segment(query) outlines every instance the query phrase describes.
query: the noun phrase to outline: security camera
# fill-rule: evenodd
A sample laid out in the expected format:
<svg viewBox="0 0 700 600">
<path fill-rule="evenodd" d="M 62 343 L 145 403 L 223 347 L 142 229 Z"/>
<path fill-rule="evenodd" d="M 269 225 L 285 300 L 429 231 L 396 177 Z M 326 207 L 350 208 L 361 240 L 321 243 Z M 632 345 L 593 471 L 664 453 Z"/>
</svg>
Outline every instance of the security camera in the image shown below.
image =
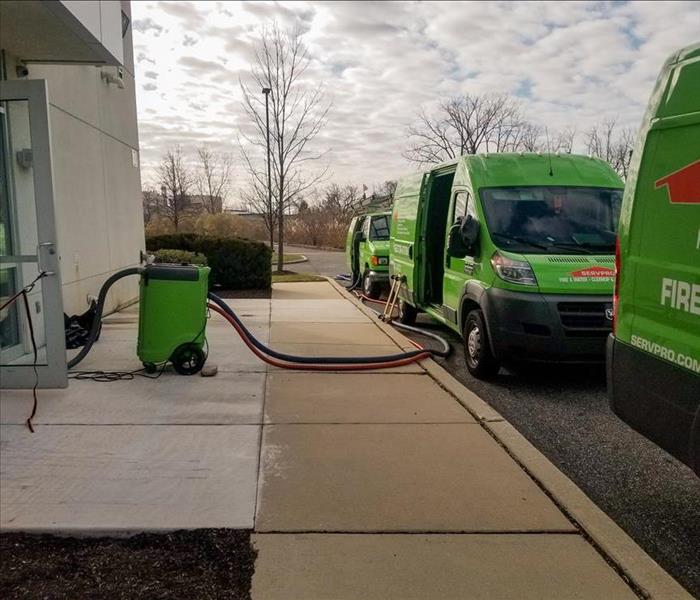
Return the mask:
<svg viewBox="0 0 700 600">
<path fill-rule="evenodd" d="M 18 78 L 24 78 L 28 76 L 29 75 L 29 71 L 26 65 L 18 65 L 16 68 L 16 73 Z"/>
</svg>

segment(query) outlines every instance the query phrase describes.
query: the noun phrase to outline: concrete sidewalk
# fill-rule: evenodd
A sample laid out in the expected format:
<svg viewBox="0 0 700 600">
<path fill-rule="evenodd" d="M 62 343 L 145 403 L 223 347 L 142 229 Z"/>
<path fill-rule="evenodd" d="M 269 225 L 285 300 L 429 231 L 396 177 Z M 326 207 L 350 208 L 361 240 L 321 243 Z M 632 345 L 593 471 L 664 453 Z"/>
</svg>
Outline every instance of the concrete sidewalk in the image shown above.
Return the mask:
<svg viewBox="0 0 700 600">
<path fill-rule="evenodd" d="M 0 524 L 3 529 L 94 534 L 207 527 L 252 528 L 258 555 L 252 591 L 254 599 L 388 598 L 686 598 L 690 597 L 572 484 L 495 412 L 431 361 L 389 370 L 357 373 L 312 373 L 268 368 L 249 352 L 224 320 L 214 315 L 207 328 L 211 362 L 220 365 L 217 378 L 181 377 L 167 370 L 160 378 L 104 383 L 73 380 L 67 390 L 41 392 L 34 436 L 22 425 L 30 406 L 30 393 L 3 391 L 1 406 Z M 413 346 L 393 329 L 381 323 L 333 283 L 276 284 L 271 300 L 231 300 L 232 306 L 260 340 L 282 351 L 313 355 L 367 355 L 391 353 Z M 135 355 L 136 313 L 133 308 L 108 318 L 100 341 L 80 369 L 128 370 L 140 367 Z"/>
<path fill-rule="evenodd" d="M 327 374 L 270 370 L 267 381 L 254 541 L 259 552 L 253 584 L 253 597 L 259 600 L 298 598 L 308 599 L 543 598 L 678 598 L 690 597 L 536 450 L 510 429 L 503 419 L 430 360 L 419 366 L 402 367 L 394 372 Z M 376 320 L 334 284 L 289 284 L 274 288 L 269 336 L 273 345 L 291 351 L 330 355 L 390 353 L 410 346 L 404 337 Z"/>
</svg>

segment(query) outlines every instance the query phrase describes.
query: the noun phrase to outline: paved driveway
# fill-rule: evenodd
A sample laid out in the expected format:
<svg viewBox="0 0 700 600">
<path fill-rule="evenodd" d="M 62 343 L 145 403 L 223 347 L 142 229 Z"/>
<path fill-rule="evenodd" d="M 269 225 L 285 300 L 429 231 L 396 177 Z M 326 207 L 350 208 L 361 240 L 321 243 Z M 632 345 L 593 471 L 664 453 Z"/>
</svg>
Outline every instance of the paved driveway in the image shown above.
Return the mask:
<svg viewBox="0 0 700 600">
<path fill-rule="evenodd" d="M 296 253 L 305 255 L 309 260 L 304 263 L 300 263 L 289 265 L 289 269 L 297 272 L 318 274 L 323 276 L 334 277 L 340 273 L 347 273 L 348 271 L 345 261 L 345 253 L 342 251 L 333 251 L 313 249 L 294 246 L 289 246 L 285 245 L 285 253 Z"/>
</svg>

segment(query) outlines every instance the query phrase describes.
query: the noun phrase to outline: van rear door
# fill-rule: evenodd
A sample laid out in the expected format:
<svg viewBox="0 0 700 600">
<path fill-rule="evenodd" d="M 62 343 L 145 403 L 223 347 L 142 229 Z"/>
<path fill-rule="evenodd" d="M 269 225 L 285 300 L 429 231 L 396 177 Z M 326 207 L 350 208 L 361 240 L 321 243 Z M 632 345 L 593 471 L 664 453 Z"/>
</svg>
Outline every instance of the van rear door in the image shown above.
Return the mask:
<svg viewBox="0 0 700 600">
<path fill-rule="evenodd" d="M 406 277 L 406 283 L 402 292 L 402 297 L 415 306 L 420 305 L 420 228 L 419 217 L 424 201 L 428 179 L 427 174 L 415 174 L 400 180 L 395 193 L 391 219 L 390 258 L 390 273 Z"/>
</svg>

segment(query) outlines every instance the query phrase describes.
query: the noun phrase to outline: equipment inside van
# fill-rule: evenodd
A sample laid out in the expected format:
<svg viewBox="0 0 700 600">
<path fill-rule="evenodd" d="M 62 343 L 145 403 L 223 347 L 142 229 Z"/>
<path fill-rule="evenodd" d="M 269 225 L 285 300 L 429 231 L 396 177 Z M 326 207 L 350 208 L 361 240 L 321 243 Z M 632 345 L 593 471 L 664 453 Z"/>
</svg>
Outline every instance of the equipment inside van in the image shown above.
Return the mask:
<svg viewBox="0 0 700 600">
<path fill-rule="evenodd" d="M 633 154 L 632 163 L 623 202 L 617 257 L 616 311 L 614 333 L 608 341 L 608 388 L 612 410 L 626 422 L 700 474 L 700 44 L 677 52 L 666 62 L 655 86 Z"/>
<path fill-rule="evenodd" d="M 346 263 L 352 274 L 352 280 L 355 285 L 362 285 L 363 292 L 370 298 L 379 298 L 383 288 L 387 286 L 389 279 L 389 254 L 390 220 L 391 213 L 384 212 L 362 215 L 353 218 L 349 227 L 346 242 Z"/>
<path fill-rule="evenodd" d="M 421 310 L 463 335 L 468 370 L 478 378 L 490 378 L 498 372 L 501 362 L 508 359 L 547 360 L 587 362 L 604 360 L 606 338 L 611 329 L 615 241 L 623 184 L 618 175 L 602 160 L 583 156 L 528 154 L 468 155 L 399 181 L 395 195 L 391 229 L 391 271 L 405 282 L 400 292 L 400 320 L 411 324 Z"/>
</svg>

